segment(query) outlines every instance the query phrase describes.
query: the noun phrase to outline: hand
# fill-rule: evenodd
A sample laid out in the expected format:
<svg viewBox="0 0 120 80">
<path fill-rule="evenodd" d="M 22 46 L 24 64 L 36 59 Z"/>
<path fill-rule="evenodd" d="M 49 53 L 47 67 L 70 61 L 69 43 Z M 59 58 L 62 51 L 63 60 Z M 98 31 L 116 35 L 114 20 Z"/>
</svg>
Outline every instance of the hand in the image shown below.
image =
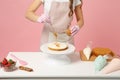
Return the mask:
<svg viewBox="0 0 120 80">
<path fill-rule="evenodd" d="M 71 36 L 71 31 L 72 30 L 68 29 L 64 31 L 66 32 L 65 33 L 69 36 Z"/>
<path fill-rule="evenodd" d="M 50 18 L 48 14 L 42 14 L 38 19 L 37 21 L 41 23 L 51 23 Z"/>
<path fill-rule="evenodd" d="M 74 36 L 79 30 L 79 26 L 76 25 L 72 27 L 67 29 L 66 31 L 65 29 L 66 34 L 69 36 Z"/>
</svg>

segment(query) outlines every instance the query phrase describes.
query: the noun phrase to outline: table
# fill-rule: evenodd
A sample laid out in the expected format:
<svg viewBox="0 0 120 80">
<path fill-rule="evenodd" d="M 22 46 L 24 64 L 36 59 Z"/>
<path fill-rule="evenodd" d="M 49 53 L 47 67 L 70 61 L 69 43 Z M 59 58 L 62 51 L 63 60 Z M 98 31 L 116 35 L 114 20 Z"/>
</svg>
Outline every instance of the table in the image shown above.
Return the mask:
<svg viewBox="0 0 120 80">
<path fill-rule="evenodd" d="M 116 80 L 120 80 L 120 71 L 117 71 L 110 74 L 99 74 L 95 73 L 94 68 L 93 62 L 81 61 L 79 57 L 79 54 L 75 54 L 71 56 L 68 57 L 70 57 L 72 62 L 70 63 L 72 64 L 62 65 L 53 65 L 45 64 L 45 62 L 47 58 L 45 53 L 39 52 L 9 52 L 8 56 L 6 57 L 9 59 L 11 58 L 9 54 L 13 54 L 21 59 L 26 61 L 30 63 L 29 64 L 25 66 L 33 68 L 34 72 L 26 72 L 21 70 L 17 70 L 13 72 L 4 72 L 1 68 L 0 71 L 0 79 L 5 80 L 23 80 L 21 79 L 26 80 L 67 80 L 65 79 L 70 80 L 70 79 L 74 80 L 94 80 L 92 79 L 99 80 L 114 80 L 112 79 Z M 17 66 L 21 65 L 18 62 L 17 61 Z"/>
</svg>

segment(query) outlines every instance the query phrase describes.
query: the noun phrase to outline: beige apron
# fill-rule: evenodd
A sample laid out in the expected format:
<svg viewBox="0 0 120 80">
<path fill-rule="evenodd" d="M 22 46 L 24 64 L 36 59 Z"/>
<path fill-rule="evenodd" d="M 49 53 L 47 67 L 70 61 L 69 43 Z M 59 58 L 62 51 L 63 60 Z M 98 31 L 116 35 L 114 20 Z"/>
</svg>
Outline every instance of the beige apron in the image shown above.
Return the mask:
<svg viewBox="0 0 120 80">
<path fill-rule="evenodd" d="M 58 38 L 57 36 L 57 41 L 65 41 L 69 39 L 71 37 L 69 36 L 65 33 L 65 31 L 70 25 L 73 18 L 73 16 L 69 17 L 68 15 L 70 11 L 69 6 L 69 2 L 57 2 L 53 1 L 51 7 L 49 14 L 51 22 L 51 24 L 47 23 L 45 23 L 44 28 L 41 35 L 41 45 L 45 43 L 52 42 L 56 40 L 56 38 L 54 34 L 53 33 L 53 32 L 57 32 Z M 72 38 L 69 42 L 69 43 L 73 44 L 73 40 Z"/>
</svg>

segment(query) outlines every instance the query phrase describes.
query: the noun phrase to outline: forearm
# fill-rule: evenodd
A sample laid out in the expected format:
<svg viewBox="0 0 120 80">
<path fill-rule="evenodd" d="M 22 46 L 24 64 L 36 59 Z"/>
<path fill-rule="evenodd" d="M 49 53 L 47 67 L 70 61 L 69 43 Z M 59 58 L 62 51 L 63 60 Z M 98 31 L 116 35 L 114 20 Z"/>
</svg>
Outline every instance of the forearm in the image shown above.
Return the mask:
<svg viewBox="0 0 120 80">
<path fill-rule="evenodd" d="M 81 28 L 84 24 L 83 14 L 82 10 L 82 6 L 81 8 L 82 5 L 78 5 L 80 6 L 76 6 L 75 11 L 77 21 L 77 25 Z"/>
<path fill-rule="evenodd" d="M 77 23 L 77 24 L 80 28 L 83 27 L 84 23 L 83 14 L 81 9 L 80 11 L 76 11 L 79 13 L 76 13 Z"/>
<path fill-rule="evenodd" d="M 42 1 L 40 0 L 34 0 L 30 6 L 28 8 L 25 15 L 26 18 L 32 21 L 37 22 L 37 20 L 39 16 L 35 14 L 35 13 L 42 3 Z"/>
<path fill-rule="evenodd" d="M 76 5 L 75 11 L 77 22 L 75 25 L 70 28 L 70 32 L 68 29 L 67 33 L 69 36 L 69 32 L 71 36 L 74 36 L 79 30 L 79 29 L 83 27 L 84 23 L 83 17 L 82 10 L 80 6 L 81 5 L 77 6 Z"/>
<path fill-rule="evenodd" d="M 26 13 L 25 17 L 30 20 L 34 22 L 37 22 L 37 19 L 40 17 L 34 13 L 35 12 L 30 11 Z"/>
<path fill-rule="evenodd" d="M 77 21 L 77 25 L 81 28 L 82 28 L 84 24 L 84 20 L 82 19 L 81 19 Z"/>
</svg>

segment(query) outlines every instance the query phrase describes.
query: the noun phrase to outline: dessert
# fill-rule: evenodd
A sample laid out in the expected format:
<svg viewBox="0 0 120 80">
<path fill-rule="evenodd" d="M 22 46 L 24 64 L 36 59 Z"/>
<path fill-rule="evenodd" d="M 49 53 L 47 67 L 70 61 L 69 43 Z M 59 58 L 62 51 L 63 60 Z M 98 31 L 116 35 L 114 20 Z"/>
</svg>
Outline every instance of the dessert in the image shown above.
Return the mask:
<svg viewBox="0 0 120 80">
<path fill-rule="evenodd" d="M 11 59 L 7 60 L 5 57 L 1 63 L 1 67 L 5 70 L 3 71 L 9 72 L 13 71 L 17 69 L 15 66 L 16 64 L 16 62 Z"/>
<path fill-rule="evenodd" d="M 94 48 L 92 51 L 93 54 L 97 56 L 99 55 L 103 55 L 101 56 L 108 54 L 112 55 L 113 57 L 113 55 L 112 51 L 108 48 Z"/>
<path fill-rule="evenodd" d="M 19 66 L 19 69 L 22 70 L 30 72 L 34 71 L 33 70 L 32 68 L 21 66 Z"/>
<path fill-rule="evenodd" d="M 62 51 L 67 49 L 68 47 L 69 46 L 65 43 L 59 42 L 51 42 L 53 43 L 48 43 L 48 47 L 50 50 L 57 51 Z"/>
</svg>

